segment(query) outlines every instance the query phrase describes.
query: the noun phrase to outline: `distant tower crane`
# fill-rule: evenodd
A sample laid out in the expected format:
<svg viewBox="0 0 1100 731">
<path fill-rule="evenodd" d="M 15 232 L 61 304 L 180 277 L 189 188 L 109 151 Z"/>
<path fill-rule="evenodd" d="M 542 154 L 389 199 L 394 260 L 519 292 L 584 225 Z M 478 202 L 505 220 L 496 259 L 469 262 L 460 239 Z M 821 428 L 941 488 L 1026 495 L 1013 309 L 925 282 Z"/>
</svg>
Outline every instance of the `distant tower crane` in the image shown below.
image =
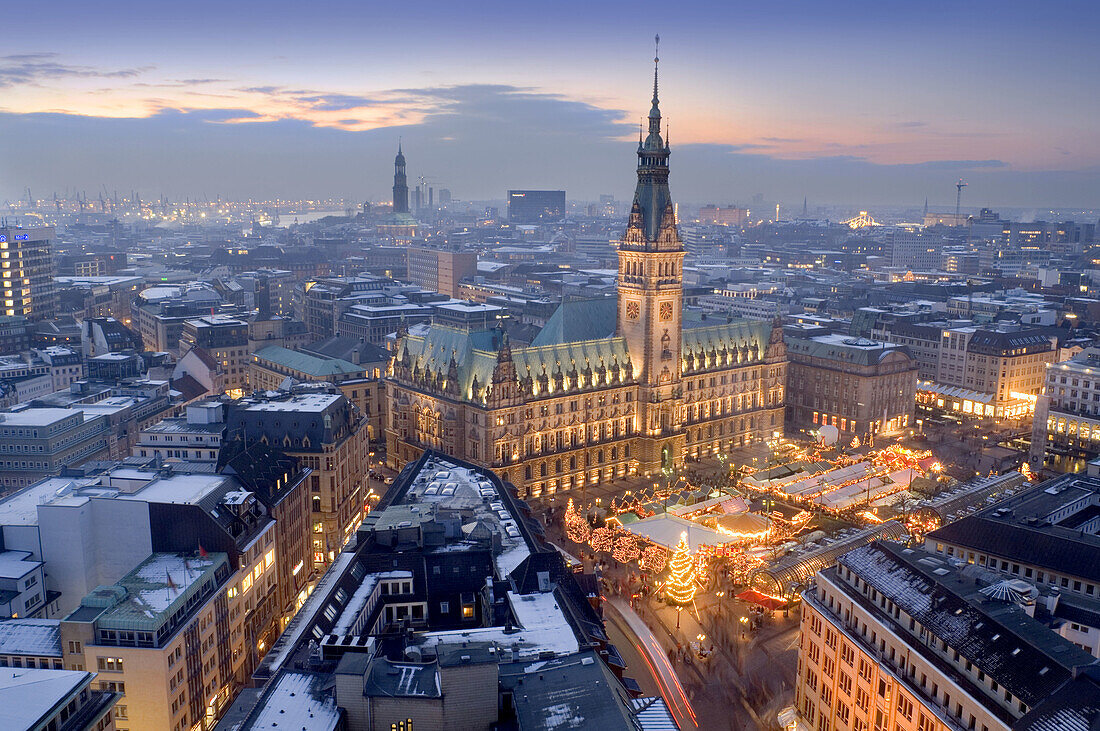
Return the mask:
<svg viewBox="0 0 1100 731">
<path fill-rule="evenodd" d="M 955 225 L 958 225 L 961 208 L 961 197 L 962 189 L 968 185 L 960 178 L 955 185 L 957 189 L 957 193 L 955 217 Z"/>
</svg>

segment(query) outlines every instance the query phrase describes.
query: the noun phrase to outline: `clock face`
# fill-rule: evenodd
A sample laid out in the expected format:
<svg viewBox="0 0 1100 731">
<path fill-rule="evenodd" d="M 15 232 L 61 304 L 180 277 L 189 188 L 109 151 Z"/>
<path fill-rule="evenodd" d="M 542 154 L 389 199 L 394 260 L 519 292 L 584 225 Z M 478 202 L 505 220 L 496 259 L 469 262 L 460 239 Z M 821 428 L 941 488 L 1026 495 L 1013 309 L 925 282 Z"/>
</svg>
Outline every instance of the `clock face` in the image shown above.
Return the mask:
<svg viewBox="0 0 1100 731">
<path fill-rule="evenodd" d="M 626 306 L 626 317 L 631 320 L 637 320 L 640 315 L 640 304 L 636 301 L 627 301 Z"/>
<path fill-rule="evenodd" d="M 663 321 L 668 321 L 672 319 L 673 315 L 673 303 L 665 301 L 667 302 L 661 302 L 659 308 L 659 319 Z"/>
</svg>

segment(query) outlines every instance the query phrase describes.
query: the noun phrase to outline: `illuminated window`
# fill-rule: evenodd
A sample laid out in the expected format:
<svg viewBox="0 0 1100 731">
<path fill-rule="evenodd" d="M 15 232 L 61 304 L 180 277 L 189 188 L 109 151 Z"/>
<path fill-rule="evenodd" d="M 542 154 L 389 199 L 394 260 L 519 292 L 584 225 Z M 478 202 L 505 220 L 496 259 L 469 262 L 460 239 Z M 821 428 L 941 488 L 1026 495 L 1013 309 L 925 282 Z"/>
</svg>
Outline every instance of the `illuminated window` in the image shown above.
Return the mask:
<svg viewBox="0 0 1100 731">
<path fill-rule="evenodd" d="M 242 591 L 246 592 L 249 591 L 252 586 L 253 582 L 252 574 L 250 573 L 245 575 L 242 581 Z"/>
<path fill-rule="evenodd" d="M 269 568 L 273 565 L 274 561 L 274 549 L 268 551 L 265 555 L 264 562 L 264 567 Z"/>
</svg>

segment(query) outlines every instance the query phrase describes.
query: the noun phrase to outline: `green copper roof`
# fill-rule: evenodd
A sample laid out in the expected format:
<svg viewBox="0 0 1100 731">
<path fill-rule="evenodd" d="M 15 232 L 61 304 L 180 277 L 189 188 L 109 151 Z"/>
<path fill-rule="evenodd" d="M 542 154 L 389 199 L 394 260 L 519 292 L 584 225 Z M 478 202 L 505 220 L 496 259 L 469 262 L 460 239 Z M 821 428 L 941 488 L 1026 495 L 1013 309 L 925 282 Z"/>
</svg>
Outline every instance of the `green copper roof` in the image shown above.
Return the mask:
<svg viewBox="0 0 1100 731">
<path fill-rule="evenodd" d="M 732 362 L 762 359 L 767 349 L 772 332 L 773 325 L 770 321 L 760 320 L 739 320 L 732 322 L 686 328 L 682 330 L 681 351 L 686 371 L 693 370 L 690 365 L 693 357 L 704 359 L 699 361 L 700 367 L 704 364 L 712 365 L 706 357 L 711 353 L 728 352 Z"/>
<path fill-rule="evenodd" d="M 365 367 L 337 358 L 324 358 L 278 346 L 269 346 L 259 350 L 254 354 L 258 359 L 268 361 L 292 370 L 298 371 L 319 379 L 326 379 L 334 376 L 347 375 L 352 376 L 363 372 Z"/>
<path fill-rule="evenodd" d="M 449 377 L 452 358 L 455 364 L 457 393 L 461 399 L 481 402 L 485 395 L 485 388 L 490 385 L 497 363 L 501 334 L 496 330 L 472 331 L 436 324 L 431 326 L 426 335 L 408 335 L 403 338 L 397 354 L 397 361 L 407 358 L 414 383 L 418 378 L 445 379 Z M 579 381 L 578 387 L 590 387 L 601 378 L 596 373 L 603 371 L 603 383 L 609 382 L 614 374 L 622 381 L 628 381 L 629 356 L 624 338 L 606 337 L 600 339 L 512 348 L 511 354 L 519 380 L 553 379 L 557 374 L 571 384 Z"/>
<path fill-rule="evenodd" d="M 539 346 L 612 337 L 616 329 L 617 321 L 617 299 L 613 297 L 601 298 L 561 303 L 548 322 L 533 340 L 532 345 Z"/>
</svg>

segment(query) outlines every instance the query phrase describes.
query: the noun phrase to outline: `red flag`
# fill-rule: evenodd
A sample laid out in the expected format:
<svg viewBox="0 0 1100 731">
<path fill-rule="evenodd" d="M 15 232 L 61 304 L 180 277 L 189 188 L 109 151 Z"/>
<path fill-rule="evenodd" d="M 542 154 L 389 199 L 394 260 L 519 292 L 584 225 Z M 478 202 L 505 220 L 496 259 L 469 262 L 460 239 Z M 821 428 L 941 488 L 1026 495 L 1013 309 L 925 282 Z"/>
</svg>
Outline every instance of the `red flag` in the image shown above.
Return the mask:
<svg viewBox="0 0 1100 731">
<path fill-rule="evenodd" d="M 176 585 L 171 578 L 166 568 L 166 576 L 167 586 L 174 589 L 177 588 Z"/>
<path fill-rule="evenodd" d="M 200 543 L 198 546 L 198 550 L 200 557 L 205 558 L 206 558 L 208 554 L 207 553 Z"/>
</svg>

